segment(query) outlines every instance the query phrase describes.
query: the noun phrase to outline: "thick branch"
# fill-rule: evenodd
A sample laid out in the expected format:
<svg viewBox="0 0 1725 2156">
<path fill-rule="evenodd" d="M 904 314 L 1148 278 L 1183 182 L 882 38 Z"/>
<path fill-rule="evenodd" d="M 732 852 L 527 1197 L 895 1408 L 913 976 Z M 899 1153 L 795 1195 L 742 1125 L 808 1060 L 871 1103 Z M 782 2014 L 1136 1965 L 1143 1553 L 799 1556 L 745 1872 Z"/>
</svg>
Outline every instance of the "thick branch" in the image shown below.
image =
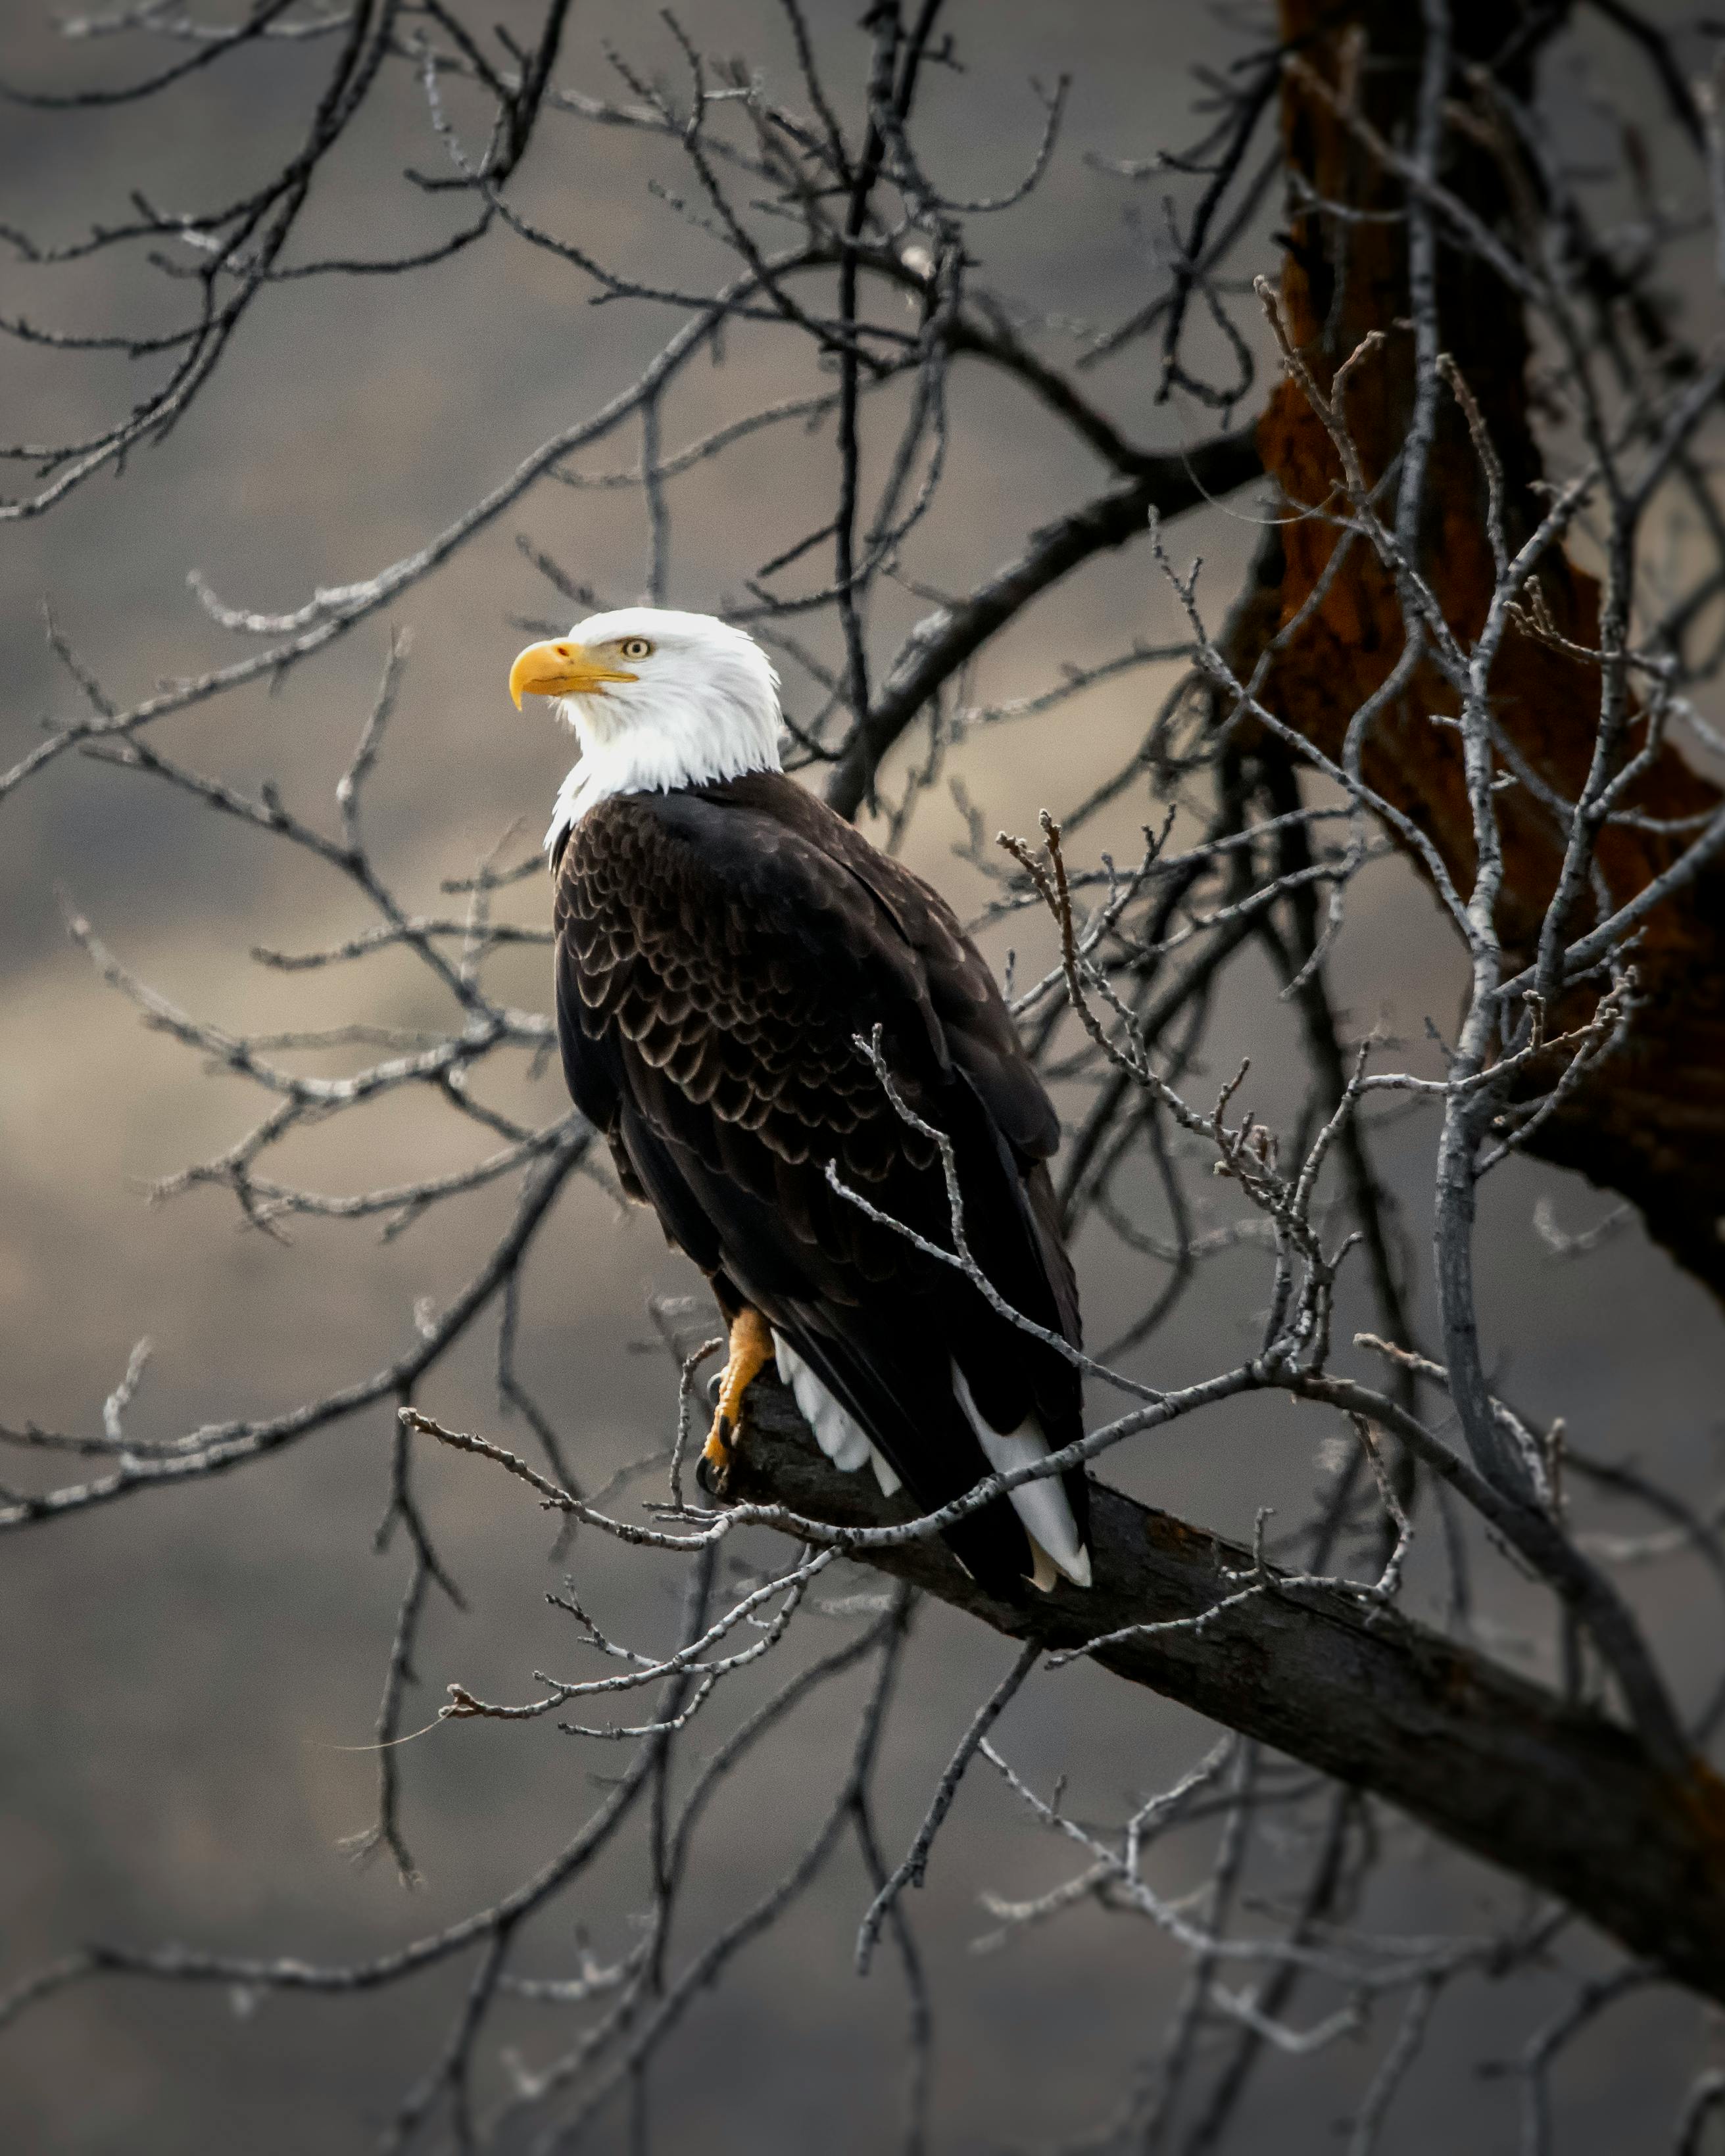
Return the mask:
<svg viewBox="0 0 1725 2156">
<path fill-rule="evenodd" d="M 832 773 L 827 791 L 829 802 L 841 814 L 852 817 L 868 795 L 881 762 L 932 696 L 984 643 L 1029 602 L 1095 553 L 1118 546 L 1146 529 L 1151 510 L 1167 518 L 1245 484 L 1261 470 L 1255 429 L 1248 428 L 1181 455 L 1157 459 L 1130 485 L 1111 488 L 1066 516 L 1032 533 L 1024 553 L 996 573 L 962 603 L 937 610 L 918 625 Z"/>
<path fill-rule="evenodd" d="M 1568 1903 L 1636 1953 L 1702 1994 L 1725 2001 L 1725 1787 L 1703 1766 L 1681 1779 L 1661 1774 L 1630 1733 L 1423 1627 L 1335 1590 L 1301 1588 L 1241 1598 L 1202 1627 L 1141 1634 L 1098 1650 L 1095 1659 L 1112 1671 L 1396 1805 L 1454 1843 Z M 1092 1590 L 1065 1587 L 1009 1605 L 984 1594 L 941 1543 L 928 1539 L 868 1552 L 863 1559 L 970 1613 L 1004 1634 L 1060 1651 L 1127 1628 L 1197 1619 L 1253 1580 L 1252 1553 L 1096 1482 L 1091 1491 Z M 774 1501 L 839 1526 L 879 1527 L 908 1516 L 866 1476 L 840 1474 L 820 1455 L 784 1391 L 763 1379 L 752 1391 L 744 1446 L 733 1467 L 731 1495 L 743 1501 Z"/>
</svg>

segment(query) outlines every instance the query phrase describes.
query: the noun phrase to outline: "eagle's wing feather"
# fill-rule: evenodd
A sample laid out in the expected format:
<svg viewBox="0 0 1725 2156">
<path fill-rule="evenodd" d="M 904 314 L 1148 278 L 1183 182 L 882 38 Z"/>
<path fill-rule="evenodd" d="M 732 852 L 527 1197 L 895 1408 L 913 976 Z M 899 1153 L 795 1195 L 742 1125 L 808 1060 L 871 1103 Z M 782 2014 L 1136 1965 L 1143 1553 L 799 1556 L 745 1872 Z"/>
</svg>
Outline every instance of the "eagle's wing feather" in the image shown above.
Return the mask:
<svg viewBox="0 0 1725 2156">
<path fill-rule="evenodd" d="M 1059 1127 L 985 965 L 938 896 L 788 780 L 764 773 L 706 788 L 608 798 L 583 818 L 557 864 L 557 1014 L 566 1069 L 577 1104 L 608 1136 L 629 1184 L 646 1193 L 671 1237 L 713 1277 L 722 1301 L 759 1306 L 870 1435 L 921 1504 L 945 1503 L 985 1472 L 986 1460 L 953 1387 L 955 1362 L 992 1428 L 1009 1433 L 1034 1415 L 1051 1444 L 1066 1444 L 1081 1429 L 1078 1378 L 1068 1361 L 994 1312 L 974 1284 L 865 1214 L 829 1185 L 828 1165 L 879 1210 L 950 1248 L 949 1210 L 937 1149 L 896 1115 L 855 1039 L 880 1027 L 883 1057 L 909 1105 L 952 1140 L 970 1246 L 1009 1306 L 1076 1341 L 1077 1306 L 1044 1164 Z M 992 1507 L 960 1538 L 972 1568 L 1021 1573 L 1023 1545 L 1009 1511 Z M 1069 1489 L 1081 1526 L 1081 1476 Z"/>
</svg>

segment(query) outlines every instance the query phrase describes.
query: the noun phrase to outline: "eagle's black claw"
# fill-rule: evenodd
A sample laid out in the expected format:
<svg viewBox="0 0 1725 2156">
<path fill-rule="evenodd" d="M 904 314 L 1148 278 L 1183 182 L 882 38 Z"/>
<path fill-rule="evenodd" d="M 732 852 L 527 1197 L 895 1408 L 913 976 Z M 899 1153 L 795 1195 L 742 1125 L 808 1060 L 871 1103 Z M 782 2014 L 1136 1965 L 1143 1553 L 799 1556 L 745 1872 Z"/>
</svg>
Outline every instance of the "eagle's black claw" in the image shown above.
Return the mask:
<svg viewBox="0 0 1725 2156">
<path fill-rule="evenodd" d="M 709 1496 L 723 1498 L 728 1491 L 734 1427 L 727 1416 L 718 1415 L 697 1465 L 696 1477 L 699 1486 Z"/>
</svg>

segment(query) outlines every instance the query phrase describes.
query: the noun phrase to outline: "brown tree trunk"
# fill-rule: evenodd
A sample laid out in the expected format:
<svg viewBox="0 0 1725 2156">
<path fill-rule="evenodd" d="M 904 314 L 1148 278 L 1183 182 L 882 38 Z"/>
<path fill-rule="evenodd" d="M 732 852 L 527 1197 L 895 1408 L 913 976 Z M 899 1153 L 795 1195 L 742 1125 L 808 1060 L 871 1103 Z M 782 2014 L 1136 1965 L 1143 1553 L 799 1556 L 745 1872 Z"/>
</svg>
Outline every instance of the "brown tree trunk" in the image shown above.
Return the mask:
<svg viewBox="0 0 1725 2156">
<path fill-rule="evenodd" d="M 1725 1299 L 1725 873 L 1715 867 L 1653 913 L 1635 960 L 1643 1001 L 1630 1039 L 1538 1132 L 1530 1148 L 1625 1195 L 1675 1259 Z M 1281 300 L 1288 331 L 1327 391 L 1336 367 L 1374 330 L 1386 341 L 1351 377 L 1346 407 L 1369 480 L 1386 472 L 1405 442 L 1414 399 L 1406 222 L 1399 217 L 1349 221 L 1291 199 Z M 1333 757 L 1352 716 L 1394 665 L 1404 637 L 1394 582 L 1365 544 L 1356 542 L 1313 613 L 1278 659 L 1265 697 L 1271 708 Z M 1439 336 L 1478 399 L 1504 467 L 1512 546 L 1543 507 L 1528 489 L 1543 469 L 1528 413 L 1528 331 L 1516 296 L 1485 264 L 1445 244 L 1440 228 Z M 1389 143 L 1406 145 L 1413 130 L 1423 42 L 1420 9 L 1409 0 L 1370 0 L 1338 8 L 1323 0 L 1280 0 L 1281 26 L 1305 65 L 1342 92 Z M 1464 891 L 1471 879 L 1475 847 L 1455 732 L 1433 721 L 1456 709 L 1453 694 L 1428 666 L 1396 708 L 1380 716 L 1364 753 L 1363 777 L 1430 834 Z M 1512 629 L 1491 680 L 1501 722 L 1527 762 L 1568 801 L 1580 792 L 1592 752 L 1601 689 L 1599 670 Z M 1480 469 L 1454 400 L 1445 395 L 1429 469 L 1420 563 L 1457 632 L 1477 633 L 1494 583 Z M 1296 67 L 1284 80 L 1281 118 L 1288 165 L 1319 198 L 1363 211 L 1401 212 L 1404 186 Z M 1507 874 L 1498 928 L 1516 965 L 1527 963 L 1558 875 L 1563 842 L 1557 816 L 1524 787 L 1500 795 Z M 1263 460 L 1292 504 L 1322 505 L 1341 476 L 1329 438 L 1295 382 L 1282 382 L 1259 427 Z M 1446 127 L 1441 178 L 1490 223 L 1507 234 L 1532 177 L 1516 170 L 1512 151 Z M 1306 604 L 1338 543 L 1335 526 L 1316 515 L 1286 525 L 1267 562 L 1277 627 Z M 1617 824 L 1601 833 L 1598 862 L 1614 906 L 1630 898 L 1674 860 L 1686 841 Z M 1627 803 L 1665 819 L 1716 808 L 1722 794 L 1668 747 Z M 1540 583 L 1561 634 L 1584 647 L 1597 642 L 1599 587 L 1574 564 L 1554 557 Z M 1518 25 L 1516 10 L 1464 0 L 1453 9 L 1457 64 L 1492 62 Z M 1501 72 L 1512 90 L 1525 90 L 1526 55 Z"/>
</svg>

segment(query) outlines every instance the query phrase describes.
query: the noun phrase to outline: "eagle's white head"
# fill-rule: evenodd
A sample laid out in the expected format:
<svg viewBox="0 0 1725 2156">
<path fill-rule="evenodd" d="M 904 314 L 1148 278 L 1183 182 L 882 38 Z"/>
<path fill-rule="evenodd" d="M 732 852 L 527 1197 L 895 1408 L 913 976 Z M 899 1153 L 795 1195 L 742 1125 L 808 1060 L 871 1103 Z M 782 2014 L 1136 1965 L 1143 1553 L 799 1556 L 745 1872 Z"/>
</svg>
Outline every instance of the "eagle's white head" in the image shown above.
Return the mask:
<svg viewBox="0 0 1725 2156">
<path fill-rule="evenodd" d="M 765 653 L 748 634 L 711 615 L 634 606 L 590 616 L 562 638 L 528 646 L 514 660 L 508 685 L 517 709 L 525 693 L 554 697 L 579 739 L 582 754 L 561 788 L 547 843 L 549 849 L 598 801 L 625 792 L 660 792 L 780 768 L 778 676 Z"/>
</svg>

